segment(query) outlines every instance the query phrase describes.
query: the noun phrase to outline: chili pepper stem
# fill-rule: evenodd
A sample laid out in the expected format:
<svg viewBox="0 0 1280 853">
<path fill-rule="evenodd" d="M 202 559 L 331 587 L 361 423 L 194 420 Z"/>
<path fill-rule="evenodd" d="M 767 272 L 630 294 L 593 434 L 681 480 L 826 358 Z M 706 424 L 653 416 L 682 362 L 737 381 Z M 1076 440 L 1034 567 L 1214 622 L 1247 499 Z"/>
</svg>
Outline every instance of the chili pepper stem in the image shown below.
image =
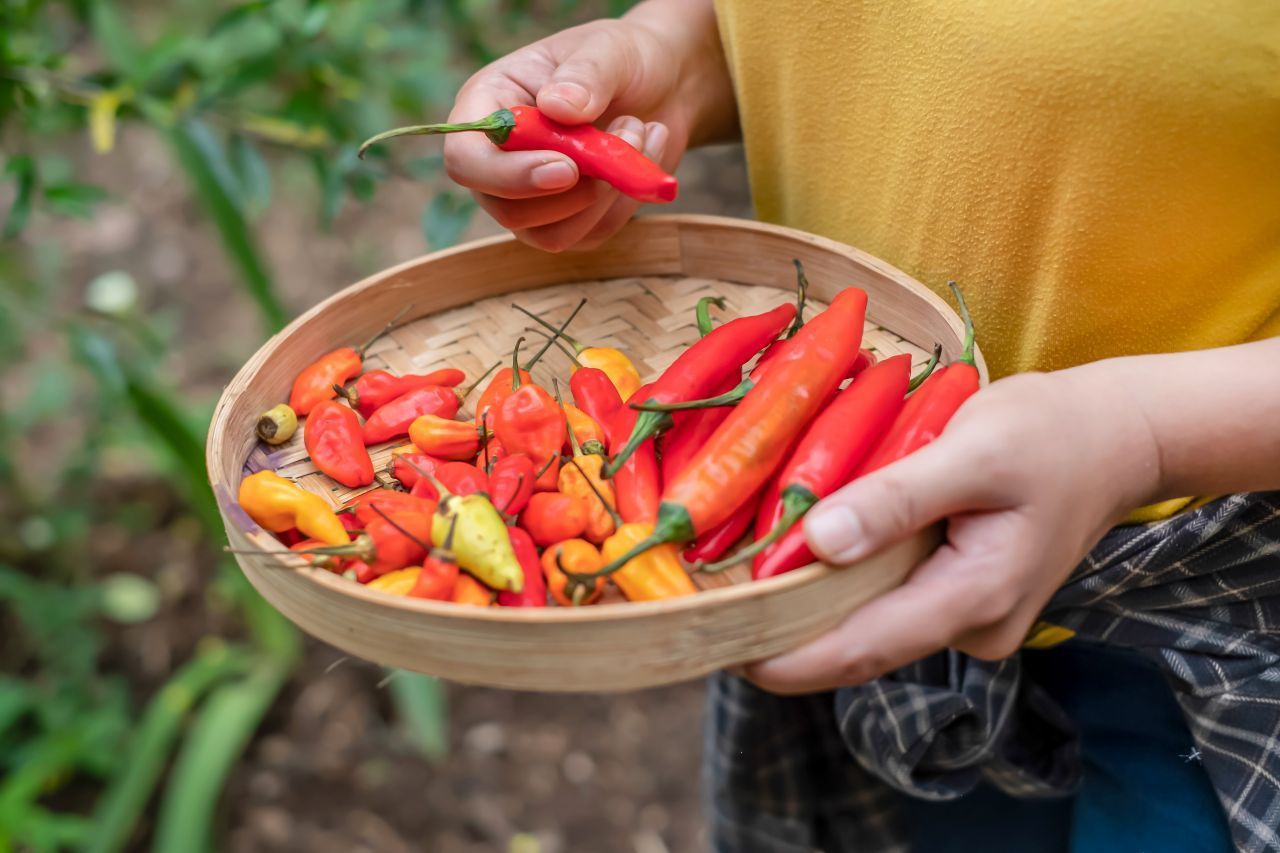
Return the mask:
<svg viewBox="0 0 1280 853">
<path fill-rule="evenodd" d="M 526 327 L 523 331 L 527 333 L 540 335 L 540 336 L 553 342 L 553 345 L 576 365 L 582 367 L 577 355 L 568 348 L 556 341 L 554 337 L 542 330 L 529 327 Z"/>
<path fill-rule="evenodd" d="M 566 428 L 573 457 L 576 457 L 584 455 L 581 447 L 578 442 L 571 423 L 570 423 L 566 415 Z M 553 386 L 555 393 L 555 400 L 563 414 L 565 410 L 563 400 L 558 382 L 558 378 L 553 378 Z"/>
<path fill-rule="evenodd" d="M 389 517 L 389 515 L 376 504 L 370 504 L 370 506 L 378 515 L 395 529 L 411 541 L 426 551 L 430 551 L 431 547 L 429 543 L 425 543 Z"/>
<path fill-rule="evenodd" d="M 642 410 L 638 416 L 631 435 L 623 448 L 616 454 L 612 458 L 602 471 L 603 475 L 606 479 L 612 478 L 642 443 L 655 435 L 660 431 L 670 427 L 672 420 L 670 415 L 665 412 L 661 412 Z"/>
<path fill-rule="evenodd" d="M 376 559 L 376 550 L 372 538 L 366 534 L 362 534 L 347 545 L 322 546 L 291 552 L 300 555 L 325 556 L 340 556 L 353 557 L 368 562 Z M 264 557 L 274 556 L 267 551 L 258 549 L 234 549 L 228 546 L 223 549 L 226 553 Z"/>
<path fill-rule="evenodd" d="M 695 311 L 696 321 L 700 337 L 704 337 L 714 329 L 708 306 L 715 304 L 719 309 L 724 310 L 727 304 L 723 297 L 715 297 L 703 297 L 698 301 Z"/>
<path fill-rule="evenodd" d="M 697 566 L 695 570 L 707 573 L 717 573 L 752 558 L 770 546 L 786 533 L 817 503 L 818 499 L 811 491 L 802 487 L 791 486 L 784 490 L 781 496 L 783 512 L 777 523 L 767 534 L 750 545 L 719 561 Z"/>
<path fill-rule="evenodd" d="M 501 365 L 501 360 L 495 362 L 486 369 L 485 372 L 472 383 L 460 391 L 456 391 L 460 401 L 465 401 L 466 398 L 478 388 L 481 383 Z"/>
<path fill-rule="evenodd" d="M 907 391 L 912 392 L 930 376 L 938 365 L 942 351 L 942 347 L 940 343 L 935 343 L 930 360 L 920 372 L 910 380 Z"/>
<path fill-rule="evenodd" d="M 379 331 L 369 339 L 361 346 L 355 349 L 356 353 L 363 358 L 367 350 L 377 341 L 393 328 L 412 306 L 412 304 L 405 306 Z"/>
<path fill-rule="evenodd" d="M 489 139 L 498 145 L 505 144 L 516 124 L 514 113 L 507 109 L 501 109 L 485 117 L 472 122 L 458 123 L 445 123 L 399 127 L 378 134 L 365 141 L 358 150 L 358 157 L 363 159 L 368 148 L 388 139 L 409 135 L 431 135 L 473 131 L 484 132 Z"/>
<path fill-rule="evenodd" d="M 518 390 L 521 386 L 521 370 L 518 359 L 520 348 L 525 339 L 522 335 L 515 343 L 512 354 L 512 391 Z"/>
<path fill-rule="evenodd" d="M 754 381 L 748 378 L 743 380 L 734 389 L 717 396 L 698 400 L 686 401 L 675 403 L 655 403 L 651 402 L 631 404 L 631 408 L 644 412 L 657 412 L 662 413 L 695 409 L 703 409 L 738 404 L 755 385 Z"/>
<path fill-rule="evenodd" d="M 958 361 L 963 362 L 976 366 L 974 354 L 975 339 L 974 334 L 974 326 L 966 303 L 960 288 L 955 281 L 949 281 L 948 285 L 955 297 L 959 307 L 964 326 L 965 335 L 963 352 Z"/>
<path fill-rule="evenodd" d="M 521 306 L 513 302 L 512 307 L 569 344 L 576 352 L 580 353 L 588 347 L 566 333 L 562 329 L 558 330 L 547 321 Z"/>
<path fill-rule="evenodd" d="M 797 284 L 796 315 L 791 326 L 784 337 L 789 340 L 797 333 L 804 324 L 804 313 L 807 301 L 808 282 L 801 263 L 800 259 L 792 259 L 795 267 L 797 276 Z"/>
<path fill-rule="evenodd" d="M 558 336 L 563 333 L 576 317 L 582 308 L 587 302 L 587 298 L 582 298 L 559 328 L 554 330 Z M 548 350 L 555 338 L 549 338 L 546 344 L 530 360 L 525 366 L 526 371 L 532 370 L 533 367 Z"/>
<path fill-rule="evenodd" d="M 598 578 L 607 577 L 622 568 L 629 562 L 652 548 L 672 542 L 689 541 L 695 537 L 692 522 L 687 509 L 675 503 L 662 503 L 659 509 L 659 515 L 652 534 L 637 543 L 629 550 L 598 570 L 590 573 L 580 574 L 565 572 L 569 582 L 578 585 L 589 584 Z"/>
</svg>

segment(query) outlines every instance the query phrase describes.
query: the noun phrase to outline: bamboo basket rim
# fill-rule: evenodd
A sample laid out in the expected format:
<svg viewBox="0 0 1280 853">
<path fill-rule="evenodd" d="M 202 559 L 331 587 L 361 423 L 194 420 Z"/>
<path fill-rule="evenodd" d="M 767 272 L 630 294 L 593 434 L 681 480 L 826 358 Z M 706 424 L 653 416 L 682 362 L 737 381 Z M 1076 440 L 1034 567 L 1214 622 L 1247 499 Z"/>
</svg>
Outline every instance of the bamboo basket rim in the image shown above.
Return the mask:
<svg viewBox="0 0 1280 853">
<path fill-rule="evenodd" d="M 644 602 L 611 602 L 576 608 L 556 606 L 541 608 L 502 607 L 480 608 L 395 595 L 371 589 L 314 566 L 296 556 L 273 535 L 260 526 L 256 532 L 241 527 L 241 533 L 261 549 L 261 554 L 236 555 L 273 564 L 271 568 L 294 572 L 345 595 L 406 612 L 474 622 L 545 624 L 587 623 L 646 618 L 655 614 L 701 609 L 717 603 L 759 596 L 811 584 L 844 568 L 817 562 L 776 577 L 702 589 L 695 595 Z M 211 485 L 220 504 L 238 492 L 239 482 L 227 483 L 221 478 L 215 458 L 229 409 L 239 395 L 230 389 L 245 386 L 261 365 L 270 359 L 292 334 L 337 304 L 417 266 L 517 240 L 512 234 L 498 234 L 422 255 L 385 268 L 327 296 L 270 337 L 229 381 L 215 409 L 207 437 L 205 459 Z M 860 265 L 872 268 L 927 301 L 963 339 L 963 322 L 955 310 L 933 291 L 889 263 L 839 241 L 784 226 L 725 216 L 666 213 L 635 217 L 620 234 L 651 227 L 693 225 L 716 226 L 769 235 L 783 235 L 838 254 L 854 257 Z M 979 346 L 975 343 L 974 356 L 981 383 L 986 384 L 989 374 Z M 410 310 L 399 322 L 408 323 L 418 318 Z M 566 272 L 565 284 L 572 282 L 572 270 Z M 894 543 L 881 550 L 886 551 L 900 543 Z"/>
</svg>

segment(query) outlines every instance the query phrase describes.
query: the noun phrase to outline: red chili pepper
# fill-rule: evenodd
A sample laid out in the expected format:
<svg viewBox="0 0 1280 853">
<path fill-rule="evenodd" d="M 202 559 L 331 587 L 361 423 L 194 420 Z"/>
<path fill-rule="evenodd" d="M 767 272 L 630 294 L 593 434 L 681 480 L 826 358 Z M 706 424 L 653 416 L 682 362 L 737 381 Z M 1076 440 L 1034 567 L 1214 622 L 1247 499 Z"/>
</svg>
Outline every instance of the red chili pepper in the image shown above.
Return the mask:
<svg viewBox="0 0 1280 853">
<path fill-rule="evenodd" d="M 366 419 L 377 409 L 408 392 L 417 388 L 429 386 L 454 387 L 465 381 L 465 372 L 454 368 L 446 368 L 421 375 L 411 374 L 398 376 L 385 370 L 372 370 L 361 375 L 352 385 L 334 390 L 346 399 Z"/>
<path fill-rule="evenodd" d="M 347 557 L 367 564 L 362 583 L 390 572 L 419 563 L 426 557 L 430 541 L 432 516 L 419 512 L 400 510 L 382 513 L 367 525 L 364 531 L 351 544 L 313 549 L 308 553 Z"/>
<path fill-rule="evenodd" d="M 313 464 L 319 470 L 345 486 L 352 488 L 372 484 L 374 477 L 373 464 L 365 447 L 358 415 L 350 408 L 333 400 L 324 400 L 315 407 L 305 423 L 304 444 Z"/>
<path fill-rule="evenodd" d="M 527 505 L 534 492 L 536 473 L 532 460 L 523 454 L 514 454 L 503 458 L 493 465 L 493 469 L 489 476 L 489 494 L 491 502 L 500 512 L 508 516 L 518 515 Z"/>
<path fill-rule="evenodd" d="M 540 492 L 534 494 L 519 518 L 518 524 L 529 533 L 537 544 L 544 547 L 569 539 L 578 538 L 585 530 L 588 518 L 588 509 L 583 500 L 575 495 L 568 495 L 557 492 Z"/>
<path fill-rule="evenodd" d="M 299 417 L 309 415 L 319 403 L 332 399 L 337 393 L 334 386 L 340 386 L 359 374 L 363 363 L 363 357 L 368 348 L 394 326 L 407 308 L 405 308 L 381 330 L 358 348 L 342 347 L 328 353 L 302 370 L 295 379 L 290 394 L 289 405 Z"/>
<path fill-rule="evenodd" d="M 860 350 L 858 357 L 850 371 L 849 378 L 855 378 L 858 374 L 875 365 L 878 361 L 877 356 L 870 349 L 864 348 Z"/>
<path fill-rule="evenodd" d="M 512 454 L 521 453 L 531 458 L 540 473 L 534 487 L 544 490 L 554 490 L 559 471 L 559 454 L 567 438 L 566 421 L 563 411 L 550 394 L 535 384 L 515 378 L 520 339 L 517 343 L 513 355 L 513 391 L 494 413 L 494 432 L 500 443 Z"/>
<path fill-rule="evenodd" d="M 795 317 L 795 306 L 786 304 L 762 314 L 735 319 L 714 329 L 683 352 L 652 386 L 645 399 L 647 403 L 672 404 L 704 397 L 720 386 L 730 377 L 740 376 L 742 366 L 785 327 Z M 668 415 L 655 411 L 645 411 L 640 413 L 628 441 L 615 455 L 606 473 L 612 477 L 638 445 L 671 421 Z"/>
<path fill-rule="evenodd" d="M 460 403 L 457 392 L 452 388 L 440 386 L 422 386 L 409 391 L 377 409 L 366 421 L 363 432 L 365 445 L 373 445 L 407 434 L 409 427 L 417 417 L 428 414 L 450 419 L 456 414 Z"/>
<path fill-rule="evenodd" d="M 700 535 L 683 553 L 684 559 L 691 564 L 707 563 L 718 560 L 740 541 L 750 528 L 756 517 L 757 509 L 763 496 L 759 495 L 741 506 L 727 519 L 716 527 Z"/>
<path fill-rule="evenodd" d="M 529 372 L 555 342 L 555 336 L 547 339 L 542 348 L 518 371 L 519 381 L 513 383 L 513 378 L 516 374 L 512 367 L 502 367 L 482 393 L 475 407 L 475 422 L 477 426 L 492 430 L 494 417 L 501 405 L 519 386 L 533 383 Z M 583 297 L 559 328 L 560 333 L 574 320 L 587 300 Z"/>
<path fill-rule="evenodd" d="M 307 540 L 307 537 L 295 528 L 291 528 L 276 534 L 277 539 L 283 544 L 290 547 L 299 543 Z"/>
<path fill-rule="evenodd" d="M 404 135 L 421 135 L 476 131 L 484 132 L 492 142 L 504 151 L 536 151 L 549 150 L 564 154 L 577 163 L 580 174 L 604 181 L 631 198 L 647 203 L 671 202 L 678 193 L 678 181 L 620 137 L 587 124 L 565 125 L 548 118 L 534 106 L 518 105 L 507 109 L 501 109 L 479 120 L 466 123 L 438 124 L 401 127 L 378 134 L 365 142 L 359 150 L 361 157 L 368 147 L 386 139 Z"/>
<path fill-rule="evenodd" d="M 619 469 L 612 474 L 618 513 L 627 523 L 652 523 L 656 522 L 661 490 L 660 475 L 653 438 L 638 444 Z M 611 442 L 610 447 L 612 452 L 614 437 L 624 441 L 633 433 L 638 413 L 629 407 L 623 407 L 615 412 L 605 428 Z"/>
<path fill-rule="evenodd" d="M 575 405 L 603 427 L 606 420 L 624 404 L 617 389 L 607 375 L 601 369 L 588 367 L 573 371 L 569 383 Z"/>
<path fill-rule="evenodd" d="M 366 520 L 359 517 L 356 513 L 350 512 L 339 513 L 338 517 L 344 528 L 350 533 L 362 530 L 366 522 Z"/>
<path fill-rule="evenodd" d="M 508 532 L 512 548 L 523 572 L 524 584 L 521 592 L 517 593 L 505 590 L 498 591 L 497 601 L 500 606 L 517 607 L 545 607 L 547 603 L 547 590 L 536 545 L 528 532 L 516 527 L 509 527 Z"/>
<path fill-rule="evenodd" d="M 450 523 L 450 527 L 443 544 L 430 550 L 423 562 L 422 568 L 413 587 L 407 594 L 410 597 L 444 601 L 451 600 L 459 578 L 459 567 L 452 549 L 453 536 L 458 516 L 454 516 Z"/>
<path fill-rule="evenodd" d="M 344 571 L 353 571 L 357 583 L 366 584 L 378 577 L 368 563 L 362 560 L 353 559 L 346 562 Z"/>
<path fill-rule="evenodd" d="M 793 344 L 764 375 L 759 386 L 742 401 L 680 475 L 665 488 L 653 534 L 599 570 L 597 576 L 609 575 L 649 548 L 662 543 L 692 540 L 723 522 L 767 482 L 799 434 L 837 388 L 857 357 L 867 302 L 865 291 L 850 287 L 840 292 L 830 305 L 797 333 Z M 593 576 L 581 575 L 570 580 L 579 584 L 589 583 Z"/>
<path fill-rule="evenodd" d="M 485 473 L 469 463 L 457 461 L 446 463 L 437 468 L 434 475 L 441 484 L 450 492 L 461 497 L 473 494 L 488 494 L 489 481 Z"/>
<path fill-rule="evenodd" d="M 964 352 L 957 361 L 935 372 L 908 398 L 904 407 L 875 450 L 859 469 L 856 476 L 863 476 L 908 455 L 936 438 L 962 404 L 978 390 L 980 381 L 974 358 L 974 333 L 972 321 L 960 290 L 952 281 L 950 285 L 957 299 L 965 325 Z"/>
<path fill-rule="evenodd" d="M 411 451 L 393 452 L 392 461 L 392 476 L 407 489 L 412 489 L 417 482 L 422 479 L 424 473 L 432 473 L 446 461 L 421 452 Z"/>
<path fill-rule="evenodd" d="M 415 512 L 431 515 L 436 509 L 435 499 L 430 499 L 388 489 L 379 489 L 364 493 L 346 505 L 355 509 L 353 513 L 342 513 L 339 518 L 354 517 L 365 525 L 382 516 L 380 513 Z"/>
<path fill-rule="evenodd" d="M 756 543 L 730 558 L 736 563 L 761 553 L 794 526 L 812 506 L 847 482 L 859 464 L 865 460 L 901 409 L 910 379 L 910 356 L 900 355 L 879 364 L 862 375 L 840 394 L 809 426 L 787 462 L 766 490 L 756 517 Z"/>
</svg>

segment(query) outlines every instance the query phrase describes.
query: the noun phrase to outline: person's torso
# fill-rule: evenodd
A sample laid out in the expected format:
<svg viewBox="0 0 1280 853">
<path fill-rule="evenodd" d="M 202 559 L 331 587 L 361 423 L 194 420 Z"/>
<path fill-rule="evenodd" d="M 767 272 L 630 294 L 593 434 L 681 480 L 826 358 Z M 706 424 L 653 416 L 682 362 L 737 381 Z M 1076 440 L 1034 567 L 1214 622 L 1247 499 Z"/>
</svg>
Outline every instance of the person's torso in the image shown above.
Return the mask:
<svg viewBox="0 0 1280 853">
<path fill-rule="evenodd" d="M 1069 4 L 919 0 L 824 2 L 820 0 L 716 0 L 721 29 L 735 83 L 754 197 L 761 218 L 839 239 L 879 256 L 944 294 L 946 281 L 956 279 L 968 297 L 993 377 L 1020 371 L 1056 369 L 1111 356 L 1212 347 L 1280 334 L 1280 3 L 1275 0 L 1084 0 Z"/>
</svg>

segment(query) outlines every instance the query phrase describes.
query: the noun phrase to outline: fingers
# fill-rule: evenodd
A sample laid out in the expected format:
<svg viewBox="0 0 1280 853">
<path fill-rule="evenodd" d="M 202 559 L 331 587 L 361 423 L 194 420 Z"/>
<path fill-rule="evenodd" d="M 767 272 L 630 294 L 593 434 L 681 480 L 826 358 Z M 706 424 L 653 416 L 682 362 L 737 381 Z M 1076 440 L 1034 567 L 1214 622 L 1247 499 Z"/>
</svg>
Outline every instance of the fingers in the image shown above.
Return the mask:
<svg viewBox="0 0 1280 853">
<path fill-rule="evenodd" d="M 863 558 L 957 511 L 992 508 L 1000 498 L 993 485 L 993 472 L 983 463 L 985 452 L 965 435 L 945 435 L 903 459 L 853 482 L 821 501 L 804 519 L 804 529 L 811 548 L 823 561 L 844 566 Z"/>
<path fill-rule="evenodd" d="M 1019 602 L 1010 585 L 982 578 L 996 576 L 984 561 L 971 558 L 947 544 L 916 569 L 908 583 L 853 612 L 837 629 L 790 653 L 746 667 L 746 678 L 764 689 L 783 694 L 807 693 L 861 683 L 902 667 L 952 645 L 958 637 L 970 635 L 981 639 L 982 631 L 968 627 L 974 625 L 1002 625 L 985 633 L 1011 634 L 1007 619 Z"/>
<path fill-rule="evenodd" d="M 561 60 L 546 83 L 537 91 L 536 106 L 552 119 L 568 124 L 593 123 L 604 113 L 619 91 L 631 80 L 636 63 L 634 47 L 628 40 L 614 37 L 609 29 L 601 28 L 594 37 L 587 38 Z"/>
</svg>

